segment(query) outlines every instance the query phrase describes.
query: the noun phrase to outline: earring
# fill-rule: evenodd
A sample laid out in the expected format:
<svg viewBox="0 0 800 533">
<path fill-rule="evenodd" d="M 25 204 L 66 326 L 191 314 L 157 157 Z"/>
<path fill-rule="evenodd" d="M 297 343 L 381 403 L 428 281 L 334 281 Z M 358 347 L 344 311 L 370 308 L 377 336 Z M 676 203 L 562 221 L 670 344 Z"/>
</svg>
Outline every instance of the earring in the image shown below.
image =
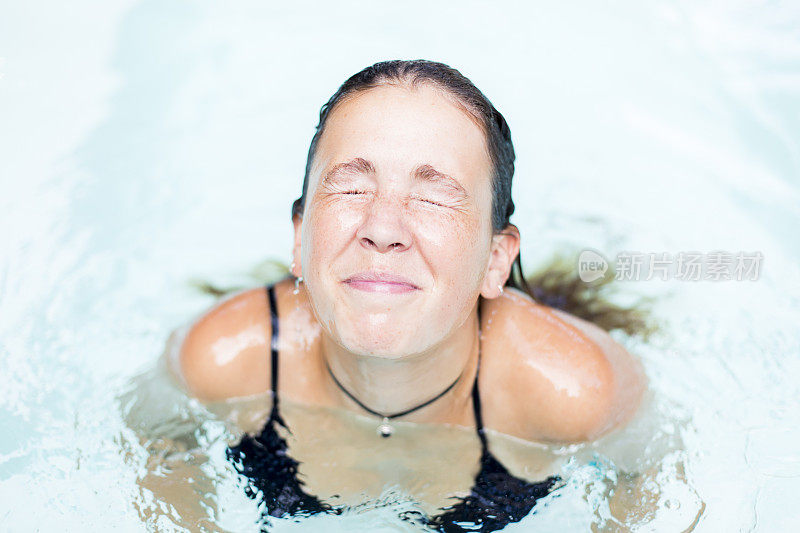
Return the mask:
<svg viewBox="0 0 800 533">
<path fill-rule="evenodd" d="M 293 291 L 294 296 L 295 295 L 299 294 L 299 286 L 301 282 L 302 284 L 303 278 L 301 275 L 300 277 L 296 278 L 295 281 L 295 287 Z"/>
<path fill-rule="evenodd" d="M 502 286 L 503 285 L 498 285 L 499 291 L 500 291 L 500 295 L 504 294 L 504 290 Z"/>
</svg>

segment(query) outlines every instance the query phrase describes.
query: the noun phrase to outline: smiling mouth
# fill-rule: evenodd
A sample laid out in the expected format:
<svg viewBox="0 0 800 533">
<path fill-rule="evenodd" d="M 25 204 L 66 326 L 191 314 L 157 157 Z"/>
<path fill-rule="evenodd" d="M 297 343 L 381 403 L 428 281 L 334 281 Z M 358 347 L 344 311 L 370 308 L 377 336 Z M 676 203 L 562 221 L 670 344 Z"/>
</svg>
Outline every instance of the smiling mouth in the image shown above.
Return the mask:
<svg viewBox="0 0 800 533">
<path fill-rule="evenodd" d="M 344 284 L 353 289 L 365 292 L 389 294 L 403 294 L 419 290 L 419 287 L 409 280 L 397 275 L 385 273 L 367 272 L 349 277 L 343 281 Z"/>
<path fill-rule="evenodd" d="M 405 293 L 417 290 L 416 287 L 403 283 L 382 282 L 368 281 L 356 281 L 344 281 L 348 286 L 354 289 L 366 292 L 393 294 Z"/>
</svg>

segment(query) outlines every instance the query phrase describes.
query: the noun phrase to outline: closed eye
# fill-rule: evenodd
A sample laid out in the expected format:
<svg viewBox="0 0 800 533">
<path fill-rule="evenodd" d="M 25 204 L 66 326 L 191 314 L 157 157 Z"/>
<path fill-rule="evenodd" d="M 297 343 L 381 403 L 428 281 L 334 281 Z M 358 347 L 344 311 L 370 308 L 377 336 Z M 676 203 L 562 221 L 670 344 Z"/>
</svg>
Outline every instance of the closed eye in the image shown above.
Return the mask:
<svg viewBox="0 0 800 533">
<path fill-rule="evenodd" d="M 443 204 L 437 202 L 426 198 L 415 196 L 416 197 L 412 197 L 412 199 L 420 201 L 429 204 L 441 207 L 448 207 Z"/>
</svg>

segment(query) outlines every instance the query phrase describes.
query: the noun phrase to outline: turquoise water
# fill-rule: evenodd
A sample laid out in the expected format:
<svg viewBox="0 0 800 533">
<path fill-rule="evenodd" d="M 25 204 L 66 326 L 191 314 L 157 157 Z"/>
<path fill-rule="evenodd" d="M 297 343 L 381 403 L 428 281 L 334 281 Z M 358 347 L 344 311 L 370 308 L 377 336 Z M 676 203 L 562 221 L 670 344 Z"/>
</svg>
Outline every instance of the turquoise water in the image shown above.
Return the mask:
<svg viewBox="0 0 800 533">
<path fill-rule="evenodd" d="M 769 531 L 797 529 L 800 518 L 793 499 L 800 486 L 800 393 L 796 378 L 800 373 L 800 247 L 794 232 L 800 225 L 800 100 L 800 11 L 772 4 L 676 2 L 648 8 L 636 2 L 561 5 L 496 3 L 491 9 L 465 1 L 454 10 L 419 2 L 383 6 L 352 3 L 299 8 L 253 2 L 113 2 L 7 6 L 0 20 L 0 497 L 0 521 L 7 530 L 145 530 L 246 530 L 259 511 L 242 495 L 218 454 L 231 427 L 229 411 L 210 411 L 180 395 L 159 371 L 158 361 L 169 333 L 214 302 L 189 286 L 194 277 L 226 284 L 249 283 L 248 270 L 266 257 L 290 260 L 290 203 L 300 192 L 305 156 L 319 108 L 346 76 L 379 59 L 424 57 L 448 62 L 469 76 L 508 118 L 519 157 L 514 190 L 526 264 L 542 264 L 559 251 L 590 247 L 604 252 L 760 251 L 764 257 L 760 279 L 752 282 L 626 282 L 626 293 L 658 297 L 654 312 L 665 332 L 648 343 L 617 337 L 644 360 L 652 395 L 631 427 L 591 446 L 548 449 L 569 483 L 511 531 L 624 526 L 633 530 Z M 374 502 L 342 517 L 314 517 L 305 522 L 281 521 L 279 528 L 392 531 L 408 527 L 395 517 L 412 503 L 388 486 L 384 506 Z M 147 480 L 166 479 L 185 492 L 166 503 Z M 613 496 L 629 492 L 628 515 L 615 507 Z"/>
</svg>

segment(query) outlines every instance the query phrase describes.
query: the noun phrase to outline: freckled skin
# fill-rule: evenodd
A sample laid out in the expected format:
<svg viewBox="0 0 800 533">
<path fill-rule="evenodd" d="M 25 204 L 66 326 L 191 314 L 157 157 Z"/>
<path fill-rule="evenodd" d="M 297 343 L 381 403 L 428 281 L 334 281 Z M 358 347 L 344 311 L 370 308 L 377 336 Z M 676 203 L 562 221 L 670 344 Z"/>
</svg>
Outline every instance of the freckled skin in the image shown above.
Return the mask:
<svg viewBox="0 0 800 533">
<path fill-rule="evenodd" d="M 510 288 L 500 293 L 519 249 L 519 233 L 513 225 L 495 235 L 491 226 L 491 166 L 482 130 L 469 114 L 440 91 L 426 85 L 416 88 L 389 85 L 372 88 L 340 103 L 330 114 L 310 173 L 305 212 L 294 220 L 294 275 L 305 279 L 296 295 L 291 278 L 276 284 L 280 322 L 280 392 L 299 403 L 340 407 L 364 414 L 363 410 L 341 392 L 327 373 L 326 363 L 350 392 L 377 411 L 396 412 L 424 403 L 457 379 L 455 387 L 437 401 L 402 418 L 409 421 L 474 426 L 470 394 L 478 363 L 477 300 L 483 295 L 479 384 L 485 427 L 528 440 L 571 442 L 594 438 L 629 419 L 638 406 L 645 385 L 640 363 L 597 326 L 538 304 L 527 295 Z M 268 391 L 270 323 L 263 288 L 244 292 L 219 304 L 194 323 L 172 353 L 172 365 L 192 394 L 210 401 Z M 389 271 L 409 279 L 418 289 L 392 295 L 355 290 L 342 281 L 363 270 Z M 415 172 L 425 164 L 456 181 L 419 179 Z M 358 159 L 359 165 L 340 166 Z"/>
</svg>

